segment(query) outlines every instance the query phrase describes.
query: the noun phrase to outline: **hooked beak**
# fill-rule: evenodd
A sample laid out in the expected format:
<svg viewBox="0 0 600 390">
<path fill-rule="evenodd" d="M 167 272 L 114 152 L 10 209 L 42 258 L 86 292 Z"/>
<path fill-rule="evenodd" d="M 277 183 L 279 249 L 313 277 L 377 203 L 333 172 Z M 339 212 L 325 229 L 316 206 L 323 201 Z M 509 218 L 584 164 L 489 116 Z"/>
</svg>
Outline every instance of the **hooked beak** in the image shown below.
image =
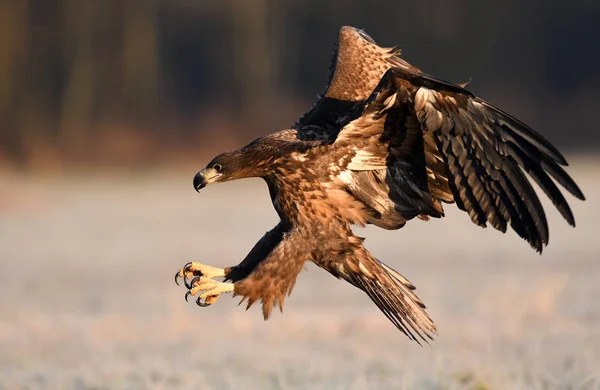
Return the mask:
<svg viewBox="0 0 600 390">
<path fill-rule="evenodd" d="M 194 189 L 198 192 L 207 185 L 212 183 L 216 181 L 222 174 L 218 172 L 213 168 L 205 168 L 200 171 L 194 176 L 193 183 Z"/>
</svg>

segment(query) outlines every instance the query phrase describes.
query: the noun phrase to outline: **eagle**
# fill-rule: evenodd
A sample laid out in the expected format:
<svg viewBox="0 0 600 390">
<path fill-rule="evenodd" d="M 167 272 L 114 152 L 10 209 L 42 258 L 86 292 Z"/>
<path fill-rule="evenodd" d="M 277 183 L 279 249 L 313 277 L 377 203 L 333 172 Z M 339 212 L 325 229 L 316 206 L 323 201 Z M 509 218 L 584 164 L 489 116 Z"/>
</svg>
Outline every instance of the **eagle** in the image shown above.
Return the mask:
<svg viewBox="0 0 600 390">
<path fill-rule="evenodd" d="M 198 191 L 210 184 L 252 177 L 263 178 L 267 185 L 272 203 L 280 219 L 279 223 L 262 237 L 239 264 L 222 269 L 197 262 L 189 262 L 175 274 L 175 281 L 183 279 L 187 291 L 184 297 L 196 296 L 198 305 L 205 307 L 214 303 L 221 294 L 231 292 L 249 306 L 261 300 L 264 319 L 268 319 L 276 304 L 282 312 L 285 296 L 290 294 L 304 263 L 308 261 L 365 292 L 392 323 L 409 338 L 417 342 L 433 340 L 438 330 L 415 292 L 415 286 L 405 277 L 373 256 L 363 245 L 364 239 L 354 234 L 351 227 L 371 224 L 387 230 L 399 229 L 415 217 L 422 220 L 444 217 L 443 203 L 455 203 L 458 208 L 468 213 L 473 223 L 481 227 L 490 225 L 504 234 L 509 226 L 540 253 L 549 240 L 548 223 L 541 203 L 525 173 L 539 186 L 570 225 L 575 226 L 574 216 L 557 183 L 576 198 L 584 200 L 582 191 L 562 167 L 569 165 L 561 153 L 548 141 L 522 122 L 465 89 L 466 85 L 447 82 L 427 74 L 402 59 L 398 49 L 380 47 L 364 31 L 347 26 L 340 28 L 325 92 L 308 112 L 301 116 L 291 128 L 262 137 L 237 150 L 220 154 L 194 176 L 193 187 Z"/>
</svg>

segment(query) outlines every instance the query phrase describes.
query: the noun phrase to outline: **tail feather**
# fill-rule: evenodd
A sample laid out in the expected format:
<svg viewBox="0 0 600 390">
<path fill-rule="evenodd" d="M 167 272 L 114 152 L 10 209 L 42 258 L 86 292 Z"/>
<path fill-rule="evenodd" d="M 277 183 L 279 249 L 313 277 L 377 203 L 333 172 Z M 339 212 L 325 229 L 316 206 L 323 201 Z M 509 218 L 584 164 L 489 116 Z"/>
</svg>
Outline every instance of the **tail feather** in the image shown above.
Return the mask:
<svg viewBox="0 0 600 390">
<path fill-rule="evenodd" d="M 437 333 L 436 325 L 425 311 L 426 307 L 414 292 L 415 286 L 398 272 L 377 260 L 377 267 L 379 272 L 373 273 L 374 277 L 369 277 L 363 274 L 353 274 L 353 283 L 367 293 L 370 298 L 394 325 L 408 337 L 420 344 L 419 338 L 428 343 Z"/>
</svg>

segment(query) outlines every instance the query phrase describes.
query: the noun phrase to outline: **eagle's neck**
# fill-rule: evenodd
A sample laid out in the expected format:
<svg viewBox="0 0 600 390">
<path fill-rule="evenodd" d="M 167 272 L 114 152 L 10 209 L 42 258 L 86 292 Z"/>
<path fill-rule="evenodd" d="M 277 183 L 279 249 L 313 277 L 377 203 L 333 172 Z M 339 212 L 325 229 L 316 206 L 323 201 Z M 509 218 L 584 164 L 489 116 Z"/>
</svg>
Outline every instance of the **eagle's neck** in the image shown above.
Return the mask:
<svg viewBox="0 0 600 390">
<path fill-rule="evenodd" d="M 260 177 L 273 182 L 280 180 L 276 175 L 282 173 L 281 169 L 286 170 L 290 164 L 295 164 L 294 156 L 302 154 L 315 145 L 315 142 L 291 141 L 277 137 L 276 134 L 260 138 L 237 150 L 229 153 L 230 158 L 235 161 L 236 178 Z"/>
<path fill-rule="evenodd" d="M 272 203 L 278 215 L 283 223 L 288 226 L 296 225 L 298 218 L 298 211 L 293 197 L 289 196 L 291 193 L 291 186 L 287 179 L 278 174 L 276 169 L 268 174 L 263 176 L 263 178 L 267 184 Z"/>
</svg>

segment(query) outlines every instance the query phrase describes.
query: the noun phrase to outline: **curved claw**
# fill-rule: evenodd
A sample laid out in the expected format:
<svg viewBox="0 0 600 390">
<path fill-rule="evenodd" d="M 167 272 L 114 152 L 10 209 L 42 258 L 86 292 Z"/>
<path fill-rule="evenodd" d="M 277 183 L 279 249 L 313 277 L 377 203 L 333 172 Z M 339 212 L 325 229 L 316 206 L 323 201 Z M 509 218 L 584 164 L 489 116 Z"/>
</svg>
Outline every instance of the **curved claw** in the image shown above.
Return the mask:
<svg viewBox="0 0 600 390">
<path fill-rule="evenodd" d="M 187 274 L 187 270 L 192 264 L 192 262 L 189 262 L 185 264 L 182 269 L 183 271 L 183 278 L 184 284 L 186 287 L 186 288 L 190 289 L 191 287 L 188 282 L 186 272 Z"/>
<path fill-rule="evenodd" d="M 196 300 L 196 304 L 201 307 L 207 307 L 211 305 L 211 304 L 205 302 L 201 302 L 201 298 L 199 296 Z"/>
<path fill-rule="evenodd" d="M 187 303 L 188 302 L 188 298 L 191 294 L 190 291 L 187 291 L 185 295 L 185 299 Z"/>
<path fill-rule="evenodd" d="M 198 276 L 194 277 L 190 282 L 190 286 L 192 286 L 188 288 L 190 288 L 196 285 L 194 284 L 203 277 L 201 276 Z"/>
<path fill-rule="evenodd" d="M 189 289 L 193 288 L 192 287 L 192 286 L 189 282 L 186 275 L 184 274 L 183 280 L 184 282 L 185 287 Z"/>
<path fill-rule="evenodd" d="M 178 280 L 180 271 L 177 271 L 176 275 L 175 276 L 174 280 L 177 285 L 178 287 L 179 285 L 179 284 Z"/>
</svg>

